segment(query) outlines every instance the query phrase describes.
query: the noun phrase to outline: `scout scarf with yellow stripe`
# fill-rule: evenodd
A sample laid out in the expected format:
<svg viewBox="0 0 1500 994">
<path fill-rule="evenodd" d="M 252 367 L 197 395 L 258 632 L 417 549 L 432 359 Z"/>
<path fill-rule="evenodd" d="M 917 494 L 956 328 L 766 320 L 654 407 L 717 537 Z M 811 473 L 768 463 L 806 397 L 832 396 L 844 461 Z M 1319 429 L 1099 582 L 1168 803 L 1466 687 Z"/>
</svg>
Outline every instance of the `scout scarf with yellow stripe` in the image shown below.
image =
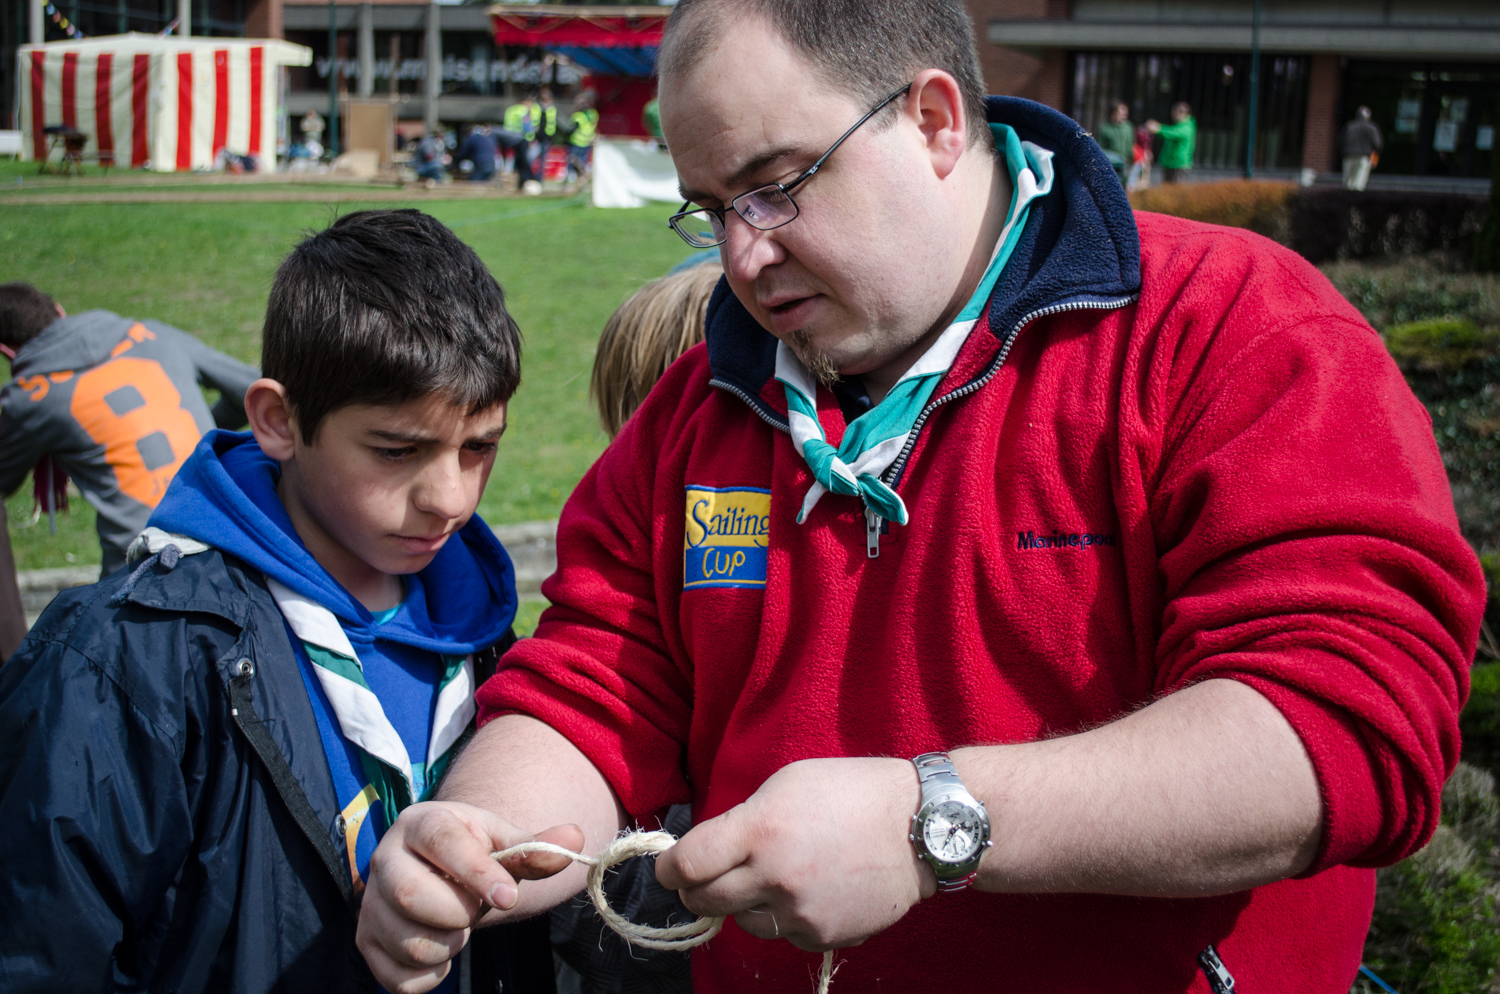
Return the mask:
<svg viewBox="0 0 1500 994">
<path fill-rule="evenodd" d="M 391 825 L 401 810 L 414 801 L 425 799 L 450 761 L 454 747 L 476 713 L 473 665 L 470 656 L 440 656 L 445 666 L 437 688 L 428 747 L 417 768 L 379 700 L 366 681 L 360 660 L 338 619 L 330 610 L 268 577 L 267 585 L 287 624 L 302 645 L 333 712 L 342 736 L 359 749 L 363 771 L 381 806 L 385 826 Z"/>
</svg>

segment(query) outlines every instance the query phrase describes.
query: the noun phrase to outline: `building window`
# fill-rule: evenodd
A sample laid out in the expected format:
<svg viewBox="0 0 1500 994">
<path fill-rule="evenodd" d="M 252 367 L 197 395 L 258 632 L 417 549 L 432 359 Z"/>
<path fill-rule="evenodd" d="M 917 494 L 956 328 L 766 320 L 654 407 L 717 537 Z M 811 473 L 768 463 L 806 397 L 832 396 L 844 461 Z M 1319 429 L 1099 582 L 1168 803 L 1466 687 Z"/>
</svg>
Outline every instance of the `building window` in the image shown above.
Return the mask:
<svg viewBox="0 0 1500 994">
<path fill-rule="evenodd" d="M 1191 106 L 1199 130 L 1194 162 L 1197 168 L 1235 170 L 1244 168 L 1250 68 L 1249 54 L 1080 52 L 1071 54 L 1067 106 L 1072 117 L 1090 131 L 1106 121 L 1113 101 L 1123 101 L 1129 106 L 1132 120 L 1140 124 L 1149 119 L 1169 121 L 1172 104 L 1183 100 Z M 1262 54 L 1256 167 L 1283 170 L 1300 169 L 1310 73 L 1309 57 Z"/>
<path fill-rule="evenodd" d="M 1344 69 L 1339 125 L 1352 118 L 1357 106 L 1368 106 L 1385 140 L 1378 169 L 1381 173 L 1484 178 L 1492 175 L 1497 128 L 1500 124 L 1500 66 L 1355 61 L 1351 60 Z"/>
</svg>

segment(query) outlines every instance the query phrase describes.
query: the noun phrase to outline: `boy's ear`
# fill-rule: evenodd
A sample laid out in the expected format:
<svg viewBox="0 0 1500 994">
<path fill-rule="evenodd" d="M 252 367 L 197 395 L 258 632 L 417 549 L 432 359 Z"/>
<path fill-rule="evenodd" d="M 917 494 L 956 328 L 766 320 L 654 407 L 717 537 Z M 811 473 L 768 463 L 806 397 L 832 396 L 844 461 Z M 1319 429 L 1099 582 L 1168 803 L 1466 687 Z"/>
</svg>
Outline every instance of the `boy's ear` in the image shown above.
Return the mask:
<svg viewBox="0 0 1500 994">
<path fill-rule="evenodd" d="M 290 460 L 294 455 L 297 425 L 287 398 L 285 387 L 278 381 L 262 377 L 250 384 L 245 393 L 244 406 L 251 430 L 263 451 L 273 459 L 282 462 Z"/>
</svg>

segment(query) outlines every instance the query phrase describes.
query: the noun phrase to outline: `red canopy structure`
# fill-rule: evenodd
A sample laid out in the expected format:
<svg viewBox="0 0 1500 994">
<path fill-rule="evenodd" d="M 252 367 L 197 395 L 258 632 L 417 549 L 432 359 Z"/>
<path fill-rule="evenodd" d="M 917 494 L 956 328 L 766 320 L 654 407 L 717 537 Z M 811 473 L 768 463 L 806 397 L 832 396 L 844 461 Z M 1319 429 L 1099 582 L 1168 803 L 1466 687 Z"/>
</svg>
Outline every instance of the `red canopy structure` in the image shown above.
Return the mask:
<svg viewBox="0 0 1500 994">
<path fill-rule="evenodd" d="M 489 7 L 496 43 L 501 46 L 538 47 L 565 57 L 588 73 L 584 86 L 597 94 L 600 117 L 598 128 L 600 135 L 648 138 L 641 111 L 655 93 L 654 65 L 665 24 L 673 9 L 669 6 L 586 6 L 498 4 Z"/>
<path fill-rule="evenodd" d="M 502 45 L 598 48 L 654 48 L 659 45 L 666 19 L 671 14 L 672 7 L 653 6 L 495 5 L 488 8 L 494 28 L 496 43 Z"/>
</svg>

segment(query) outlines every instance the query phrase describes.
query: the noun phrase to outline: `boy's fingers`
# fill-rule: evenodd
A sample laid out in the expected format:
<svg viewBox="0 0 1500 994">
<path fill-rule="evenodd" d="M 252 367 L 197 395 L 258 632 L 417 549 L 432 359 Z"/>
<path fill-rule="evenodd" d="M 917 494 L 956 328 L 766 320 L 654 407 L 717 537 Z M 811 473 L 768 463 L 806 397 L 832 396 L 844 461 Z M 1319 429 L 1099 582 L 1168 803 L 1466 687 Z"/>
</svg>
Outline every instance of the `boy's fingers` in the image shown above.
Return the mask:
<svg viewBox="0 0 1500 994">
<path fill-rule="evenodd" d="M 409 850 L 480 901 L 500 909 L 509 909 L 517 903 L 518 895 L 515 881 L 490 855 L 492 851 L 524 840 L 527 836 L 499 816 L 479 808 L 439 802 L 412 818 L 405 830 L 404 841 Z M 419 811 L 415 804 L 401 815 L 402 819 Z"/>
<path fill-rule="evenodd" d="M 666 889 L 679 890 L 700 886 L 718 878 L 746 861 L 750 855 L 746 821 L 742 809 L 738 807 L 694 827 L 673 845 L 658 856 L 656 867 L 658 880 Z"/>
<path fill-rule="evenodd" d="M 398 962 L 379 945 L 366 940 L 362 929 L 358 947 L 381 988 L 394 994 L 421 994 L 436 987 L 447 974 L 452 965 L 447 962 L 431 966 L 414 968 Z"/>
<path fill-rule="evenodd" d="M 537 852 L 520 854 L 501 861 L 500 865 L 515 879 L 542 879 L 551 876 L 569 867 L 574 861 L 567 857 L 552 853 Z M 569 824 L 551 827 L 535 835 L 536 841 L 547 842 L 575 852 L 581 851 L 584 844 L 584 834 L 577 825 Z"/>
</svg>

